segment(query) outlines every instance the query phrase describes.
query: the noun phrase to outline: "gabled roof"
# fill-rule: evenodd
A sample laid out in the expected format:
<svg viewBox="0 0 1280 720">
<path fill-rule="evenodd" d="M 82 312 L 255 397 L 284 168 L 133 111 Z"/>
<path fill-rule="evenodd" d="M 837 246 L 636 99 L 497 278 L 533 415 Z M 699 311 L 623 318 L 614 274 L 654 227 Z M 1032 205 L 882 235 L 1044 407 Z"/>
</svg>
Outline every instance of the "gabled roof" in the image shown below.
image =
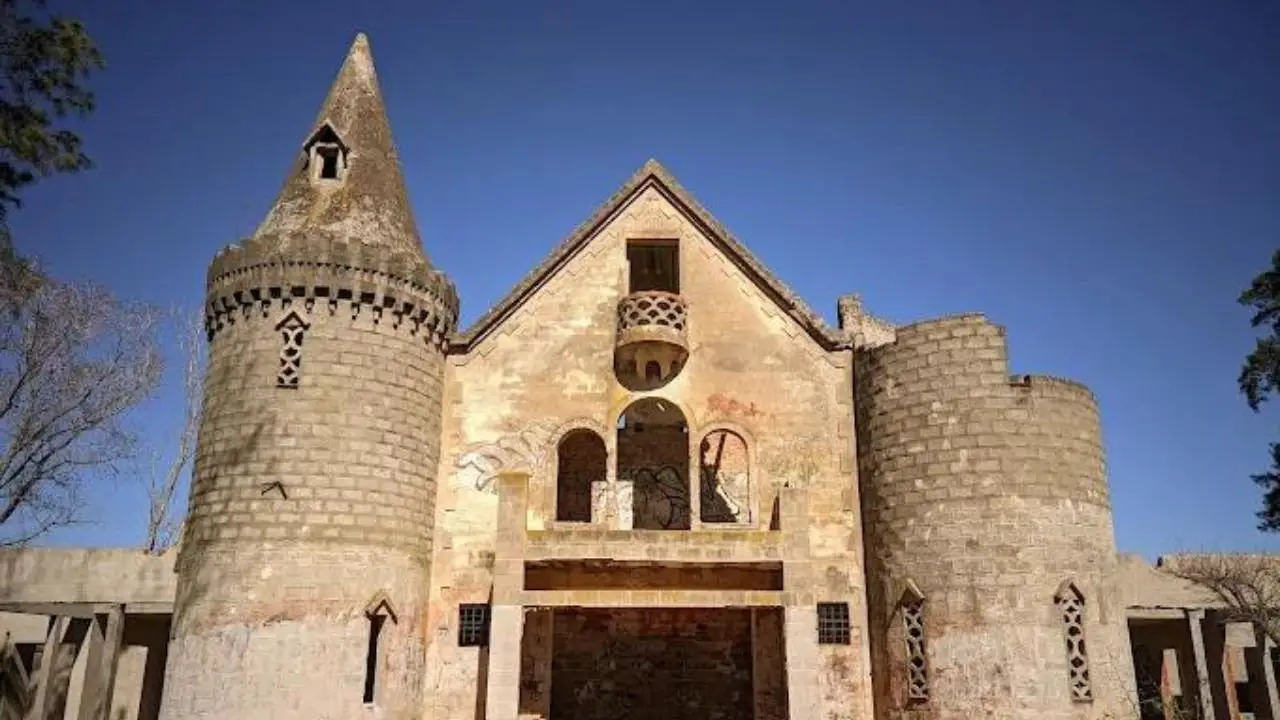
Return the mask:
<svg viewBox="0 0 1280 720">
<path fill-rule="evenodd" d="M 841 333 L 832 328 L 792 290 L 782 282 L 718 221 L 656 160 L 650 159 L 589 218 L 581 224 L 546 258 L 520 281 L 508 294 L 464 331 L 459 332 L 452 341 L 452 350 L 464 353 L 492 332 L 581 250 L 588 242 L 634 198 L 652 186 L 696 226 L 785 313 L 796 320 L 819 345 L 829 350 L 847 347 L 848 343 Z"/>
</svg>

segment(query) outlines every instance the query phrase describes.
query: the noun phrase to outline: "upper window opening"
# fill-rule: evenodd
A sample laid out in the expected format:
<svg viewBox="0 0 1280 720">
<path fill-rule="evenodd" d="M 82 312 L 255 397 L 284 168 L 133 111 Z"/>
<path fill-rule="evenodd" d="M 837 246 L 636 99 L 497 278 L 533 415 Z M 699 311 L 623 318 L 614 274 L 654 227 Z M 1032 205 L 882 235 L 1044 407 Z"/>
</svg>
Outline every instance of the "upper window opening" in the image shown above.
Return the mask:
<svg viewBox="0 0 1280 720">
<path fill-rule="evenodd" d="M 332 145 L 318 145 L 316 149 L 318 155 L 321 161 L 320 172 L 321 179 L 339 179 L 339 166 L 340 162 L 339 151 L 337 147 Z"/>
<path fill-rule="evenodd" d="M 564 522 L 592 522 L 592 491 L 595 484 L 606 480 L 607 474 L 608 454 L 603 438 L 589 429 L 578 429 L 568 432 L 557 446 L 556 520 Z"/>
<path fill-rule="evenodd" d="M 627 249 L 627 257 L 629 265 L 630 293 L 657 291 L 679 293 L 679 242 L 674 240 L 659 241 L 648 240 L 629 242 Z"/>
<path fill-rule="evenodd" d="M 348 147 L 330 124 L 324 123 L 310 138 L 304 148 L 312 179 L 340 181 L 346 171 L 349 154 Z"/>
</svg>

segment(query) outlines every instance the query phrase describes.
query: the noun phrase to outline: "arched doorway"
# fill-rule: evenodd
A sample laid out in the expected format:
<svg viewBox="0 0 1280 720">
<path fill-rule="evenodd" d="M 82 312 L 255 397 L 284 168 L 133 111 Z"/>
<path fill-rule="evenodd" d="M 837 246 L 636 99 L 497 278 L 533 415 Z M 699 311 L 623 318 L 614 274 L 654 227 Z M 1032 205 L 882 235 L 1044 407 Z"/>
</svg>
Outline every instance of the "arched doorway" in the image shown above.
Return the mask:
<svg viewBox="0 0 1280 720">
<path fill-rule="evenodd" d="M 632 488 L 632 528 L 637 529 L 664 530 L 687 530 L 691 528 L 691 514 L 689 468 L 689 434 L 687 422 L 681 410 L 670 402 L 657 398 L 645 398 L 635 402 L 624 411 L 618 421 L 617 476 L 619 483 L 629 483 Z"/>
<path fill-rule="evenodd" d="M 588 429 L 576 429 L 567 433 L 559 442 L 557 448 L 556 521 L 590 523 L 592 519 L 592 486 L 594 482 L 605 480 L 607 475 L 607 452 L 604 441 L 598 434 Z"/>
</svg>

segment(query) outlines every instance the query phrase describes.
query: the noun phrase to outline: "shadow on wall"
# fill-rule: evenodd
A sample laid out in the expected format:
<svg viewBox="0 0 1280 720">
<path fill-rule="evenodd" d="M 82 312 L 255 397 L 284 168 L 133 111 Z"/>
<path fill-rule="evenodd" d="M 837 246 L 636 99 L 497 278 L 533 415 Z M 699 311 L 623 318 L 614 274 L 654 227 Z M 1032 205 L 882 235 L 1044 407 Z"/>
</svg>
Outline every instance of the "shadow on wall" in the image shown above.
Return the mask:
<svg viewBox="0 0 1280 720">
<path fill-rule="evenodd" d="M 202 554 L 217 541 L 210 536 L 215 530 L 207 514 L 198 522 L 193 522 L 189 514 L 184 526 L 182 544 L 179 550 L 176 570 L 180 575 L 169 634 L 170 639 L 174 638 L 184 624 L 188 610 L 192 607 L 202 605 L 210 590 L 210 574 L 189 571 L 193 564 L 200 562 Z M 248 435 L 244 436 L 239 443 L 205 459 L 200 465 L 213 468 L 199 485 L 201 490 L 215 484 L 220 473 L 241 468 L 256 457 L 266 428 L 277 426 L 277 414 L 272 412 L 264 419 L 259 421 Z M 257 490 L 260 496 L 287 500 L 291 489 L 277 474 L 278 460 L 271 459 L 261 477 L 276 479 L 264 483 Z M 197 508 L 201 501 L 196 493 L 197 487 L 193 481 L 189 512 Z"/>
</svg>

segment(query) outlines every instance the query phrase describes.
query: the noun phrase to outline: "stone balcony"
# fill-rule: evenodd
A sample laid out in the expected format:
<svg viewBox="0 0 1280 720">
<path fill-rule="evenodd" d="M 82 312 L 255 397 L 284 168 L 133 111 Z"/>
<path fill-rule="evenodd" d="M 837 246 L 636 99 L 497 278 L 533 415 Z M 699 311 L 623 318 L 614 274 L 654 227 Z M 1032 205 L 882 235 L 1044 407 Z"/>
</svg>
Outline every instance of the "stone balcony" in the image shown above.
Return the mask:
<svg viewBox="0 0 1280 720">
<path fill-rule="evenodd" d="M 687 305 L 680 295 L 662 291 L 643 291 L 627 295 L 619 302 L 615 357 L 615 369 L 620 381 L 629 386 L 650 387 L 664 384 L 679 373 L 688 357 L 687 322 Z"/>
</svg>

